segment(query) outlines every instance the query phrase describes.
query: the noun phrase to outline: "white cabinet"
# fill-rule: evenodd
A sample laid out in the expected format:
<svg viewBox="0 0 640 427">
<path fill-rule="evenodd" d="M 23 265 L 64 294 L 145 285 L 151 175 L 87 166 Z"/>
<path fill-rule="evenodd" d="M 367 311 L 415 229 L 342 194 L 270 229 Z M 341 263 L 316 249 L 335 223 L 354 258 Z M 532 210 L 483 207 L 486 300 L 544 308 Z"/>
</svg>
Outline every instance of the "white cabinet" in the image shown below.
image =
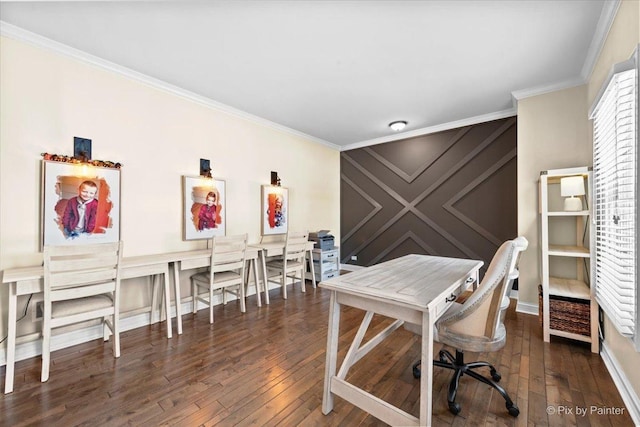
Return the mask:
<svg viewBox="0 0 640 427">
<path fill-rule="evenodd" d="M 593 275 L 593 245 L 588 244 L 594 230 L 591 212 L 592 172 L 590 167 L 551 170 L 540 172 L 540 202 L 541 294 L 544 341 L 549 342 L 551 336 L 559 336 L 591 343 L 591 351 L 599 352 L 598 323 L 598 308 L 595 298 L 595 290 L 591 283 Z M 565 205 L 566 193 L 571 193 L 569 189 L 571 181 L 582 185 L 584 195 L 579 196 L 580 204 L 575 199 Z"/>
<path fill-rule="evenodd" d="M 316 283 L 339 275 L 339 263 L 340 265 L 339 256 L 339 251 L 338 247 L 334 247 L 331 249 L 313 249 L 312 251 L 315 275 L 316 277 Z M 309 279 L 311 273 L 307 273 Z"/>
</svg>

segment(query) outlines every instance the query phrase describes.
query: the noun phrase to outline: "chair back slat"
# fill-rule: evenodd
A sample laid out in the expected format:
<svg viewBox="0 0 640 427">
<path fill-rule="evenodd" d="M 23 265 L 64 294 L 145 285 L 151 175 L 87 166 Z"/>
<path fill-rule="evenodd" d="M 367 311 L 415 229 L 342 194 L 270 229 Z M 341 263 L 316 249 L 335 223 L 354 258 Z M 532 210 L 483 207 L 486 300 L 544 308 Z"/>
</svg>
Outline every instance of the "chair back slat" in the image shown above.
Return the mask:
<svg viewBox="0 0 640 427">
<path fill-rule="evenodd" d="M 212 240 L 211 258 L 210 269 L 211 273 L 234 270 L 242 270 L 245 266 L 248 235 L 246 233 L 241 235 L 225 236 L 215 236 Z M 212 282 L 214 274 L 211 274 Z"/>
<path fill-rule="evenodd" d="M 114 290 L 119 281 L 121 254 L 121 242 L 103 244 L 68 246 L 45 246 L 44 250 L 45 294 L 60 288 L 65 289 L 89 287 L 88 289 L 78 292 L 84 296 L 95 295 L 105 292 L 91 286 L 97 283 L 108 282 L 112 284 L 108 286 Z M 94 289 L 96 293 L 91 294 L 89 289 Z"/>
<path fill-rule="evenodd" d="M 75 287 L 80 287 L 99 282 L 114 282 L 117 276 L 116 268 L 109 268 L 109 269 L 83 270 L 77 272 L 67 271 L 60 273 L 51 273 L 49 285 L 51 289 Z"/>
<path fill-rule="evenodd" d="M 55 273 L 59 272 L 72 271 L 80 272 L 84 270 L 89 271 L 93 269 L 114 269 L 118 262 L 117 251 L 111 251 L 109 252 L 96 254 L 90 257 L 70 256 L 63 256 L 65 257 L 56 256 L 51 258 L 50 268 L 50 272 Z"/>
<path fill-rule="evenodd" d="M 304 258 L 307 250 L 308 238 L 308 234 L 307 230 L 302 232 L 288 232 L 285 246 L 284 257 L 287 261 L 294 260 L 299 260 L 302 258 Z"/>
<path fill-rule="evenodd" d="M 105 282 L 92 285 L 85 285 L 81 287 L 65 288 L 58 289 L 51 292 L 51 301 L 61 301 L 73 299 L 83 298 L 91 296 L 111 293 L 115 291 L 115 280 L 110 282 Z"/>
</svg>

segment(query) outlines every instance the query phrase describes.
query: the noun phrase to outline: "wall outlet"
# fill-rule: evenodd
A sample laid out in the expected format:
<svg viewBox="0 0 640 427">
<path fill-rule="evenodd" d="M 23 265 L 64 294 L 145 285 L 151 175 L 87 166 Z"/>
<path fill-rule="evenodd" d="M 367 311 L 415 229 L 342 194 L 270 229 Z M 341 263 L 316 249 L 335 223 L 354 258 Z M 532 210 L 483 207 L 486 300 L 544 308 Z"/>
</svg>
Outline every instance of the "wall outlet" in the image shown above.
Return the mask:
<svg viewBox="0 0 640 427">
<path fill-rule="evenodd" d="M 33 321 L 41 321 L 43 318 L 43 308 L 44 302 L 42 301 L 37 301 L 35 305 L 35 309 L 33 311 Z"/>
<path fill-rule="evenodd" d="M 357 261 L 358 257 L 356 255 L 352 255 L 351 257 L 351 261 Z"/>
</svg>

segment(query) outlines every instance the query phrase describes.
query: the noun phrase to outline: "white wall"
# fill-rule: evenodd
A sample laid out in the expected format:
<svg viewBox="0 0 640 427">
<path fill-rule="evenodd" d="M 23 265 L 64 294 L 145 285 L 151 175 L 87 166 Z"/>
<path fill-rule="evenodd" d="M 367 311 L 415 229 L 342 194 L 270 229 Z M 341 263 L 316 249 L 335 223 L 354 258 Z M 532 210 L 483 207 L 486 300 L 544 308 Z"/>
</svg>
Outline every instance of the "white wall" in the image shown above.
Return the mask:
<svg viewBox="0 0 640 427">
<path fill-rule="evenodd" d="M 538 193 L 537 182 L 540 170 L 585 165 L 592 165 L 592 125 L 588 118 L 588 111 L 613 64 L 629 59 L 640 39 L 640 10 L 638 0 L 622 1 L 592 74 L 586 85 L 521 100 L 518 104 L 518 223 L 519 233 L 529 239 L 530 246 L 521 259 L 520 274 L 519 305 L 537 307 L 537 286 L 539 282 L 539 265 L 540 259 L 538 213 Z M 619 335 L 609 321 L 605 318 L 605 350 L 616 361 L 621 381 L 626 382 L 636 401 L 640 393 L 640 353 L 636 352 L 629 340 Z"/>
<path fill-rule="evenodd" d="M 530 243 L 527 251 L 523 253 L 520 263 L 520 273 L 518 294 L 519 304 L 537 305 L 540 266 L 538 184 L 540 172 L 546 170 L 582 166 L 588 166 L 592 164 L 590 125 L 587 118 L 586 95 L 586 85 L 524 99 L 518 102 L 518 234 L 526 237 Z"/>
<path fill-rule="evenodd" d="M 248 233 L 251 242 L 257 242 L 260 234 L 260 185 L 269 184 L 271 170 L 277 171 L 285 187 L 289 188 L 289 229 L 331 229 L 339 242 L 339 151 L 305 138 L 206 106 L 67 56 L 2 36 L 0 43 L 0 269 L 38 264 L 42 262 L 40 250 L 40 184 L 41 152 L 73 155 L 73 136 L 93 139 L 93 159 L 122 162 L 121 229 L 125 257 L 207 247 L 205 242 L 182 241 L 182 197 L 181 180 L 183 175 L 199 175 L 199 158 L 210 158 L 215 178 L 226 180 L 227 234 Z M 123 309 L 134 308 L 149 302 L 149 286 L 123 286 Z M 0 335 L 6 335 L 6 302 L 0 305 Z M 19 332 L 31 331 L 34 327 L 28 318 L 21 322 Z M 188 273 L 182 277 L 183 295 L 189 295 Z M 7 290 L 5 285 L 1 290 L 2 302 L 6 301 Z M 17 309 L 23 310 L 24 299 Z"/>
</svg>

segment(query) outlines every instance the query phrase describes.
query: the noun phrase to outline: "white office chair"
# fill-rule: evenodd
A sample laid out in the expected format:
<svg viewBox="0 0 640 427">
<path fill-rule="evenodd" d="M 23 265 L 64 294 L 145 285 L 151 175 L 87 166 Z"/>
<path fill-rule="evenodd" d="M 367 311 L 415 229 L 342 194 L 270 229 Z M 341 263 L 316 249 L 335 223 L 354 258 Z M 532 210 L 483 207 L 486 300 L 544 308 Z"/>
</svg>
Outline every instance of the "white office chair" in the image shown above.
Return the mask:
<svg viewBox="0 0 640 427">
<path fill-rule="evenodd" d="M 113 334 L 113 353 L 116 358 L 120 356 L 119 324 L 119 307 L 120 265 L 122 249 L 122 242 L 101 244 L 65 246 L 44 246 L 44 290 L 42 364 L 41 381 L 45 383 L 49 379 L 50 356 L 50 342 L 53 329 L 98 318 L 102 319 L 105 341 Z"/>
<path fill-rule="evenodd" d="M 455 302 L 434 325 L 434 340 L 457 349 L 455 357 L 446 349 L 440 350 L 438 359 L 433 361 L 434 366 L 443 367 L 454 371 L 449 387 L 448 396 L 449 411 L 456 415 L 460 412 L 461 408 L 455 400 L 460 379 L 463 375 L 467 375 L 496 389 L 503 396 L 508 413 L 516 418 L 519 414 L 519 410 L 504 389 L 496 383 L 502 378 L 494 366 L 487 362 L 464 362 L 464 351 L 479 352 L 491 352 L 500 350 L 506 344 L 506 330 L 504 324 L 505 314 L 510 302 L 507 292 L 517 274 L 517 265 L 520 255 L 528 247 L 528 241 L 522 236 L 502 244 L 494 256 L 482 281 L 477 288 L 462 304 Z M 480 375 L 475 369 L 488 366 L 491 378 Z M 412 367 L 415 378 L 420 377 L 419 361 Z M 411 324 L 407 329 L 417 332 L 421 329 Z"/>
<path fill-rule="evenodd" d="M 245 272 L 246 260 L 247 234 L 231 236 L 216 236 L 212 238 L 211 259 L 209 271 L 195 274 L 191 276 L 193 309 L 193 314 L 197 313 L 197 302 L 201 301 L 209 306 L 209 319 L 210 323 L 214 322 L 213 307 L 213 299 L 214 291 L 220 290 L 223 298 L 223 304 L 227 304 L 227 293 L 234 295 L 239 299 L 242 313 L 246 312 L 245 289 Z M 207 291 L 201 293 L 201 289 Z"/>
<path fill-rule="evenodd" d="M 282 289 L 283 298 L 287 300 L 287 278 L 292 279 L 293 283 L 299 278 L 302 292 L 305 292 L 306 255 L 308 240 L 308 231 L 298 232 L 291 231 L 287 233 L 284 251 L 282 258 L 269 261 L 266 264 L 267 270 L 268 282 L 279 283 Z"/>
</svg>

